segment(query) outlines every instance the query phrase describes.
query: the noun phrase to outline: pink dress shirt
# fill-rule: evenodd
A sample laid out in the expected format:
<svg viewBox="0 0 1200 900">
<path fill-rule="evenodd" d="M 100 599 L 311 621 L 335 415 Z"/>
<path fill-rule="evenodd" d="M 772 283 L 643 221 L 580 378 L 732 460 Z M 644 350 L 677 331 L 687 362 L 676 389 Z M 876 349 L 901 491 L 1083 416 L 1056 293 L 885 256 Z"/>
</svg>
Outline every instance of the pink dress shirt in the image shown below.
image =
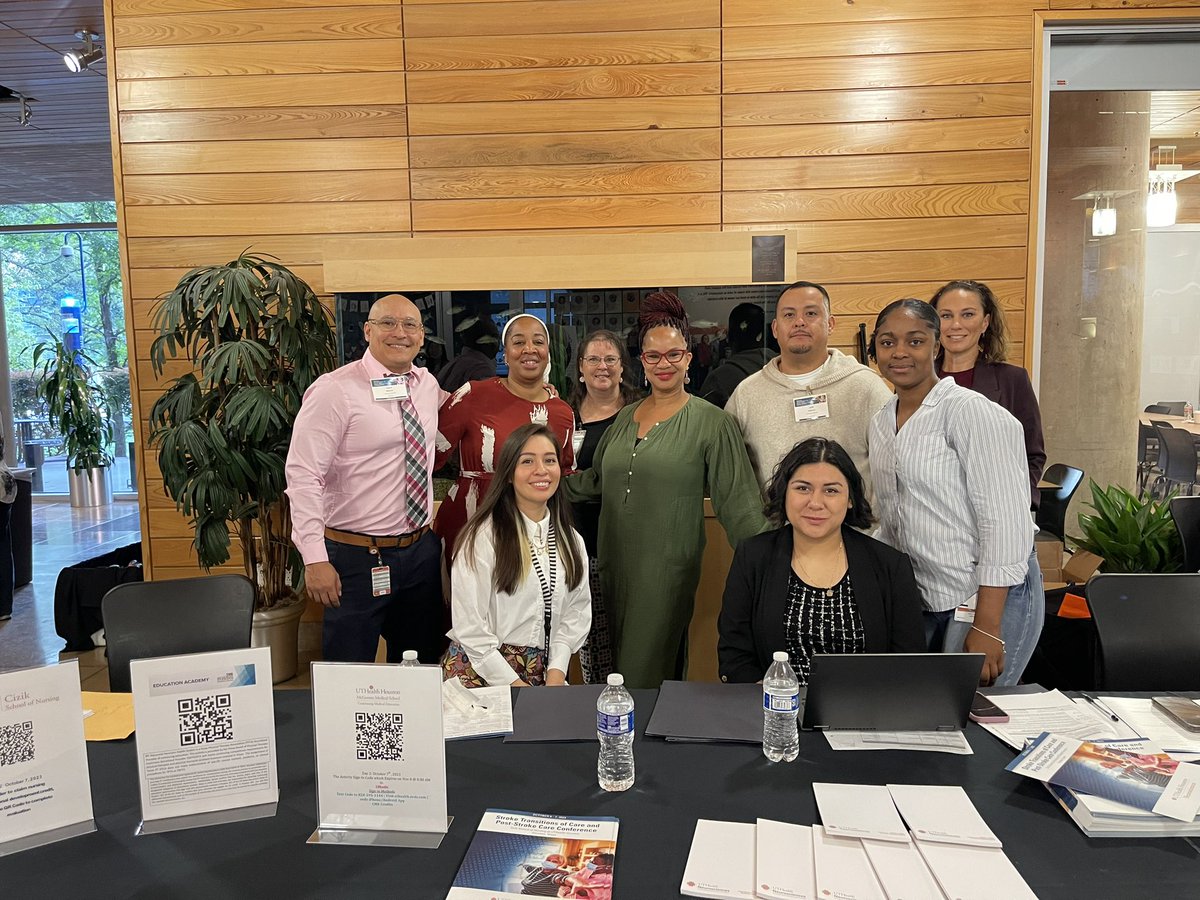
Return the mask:
<svg viewBox="0 0 1200 900">
<path fill-rule="evenodd" d="M 402 400 L 374 401 L 370 381 L 390 373 L 367 351 L 363 357 L 321 377 L 308 388 L 296 421 L 286 464 L 287 495 L 291 505 L 292 539 L 306 564 L 328 561 L 324 540 L 325 527 L 378 536 L 399 534 L 405 507 Z M 433 514 L 432 476 L 438 418 L 437 410 L 446 395 L 428 370 L 414 366 L 408 374 L 408 391 L 424 431 L 427 454 L 427 505 Z"/>
</svg>

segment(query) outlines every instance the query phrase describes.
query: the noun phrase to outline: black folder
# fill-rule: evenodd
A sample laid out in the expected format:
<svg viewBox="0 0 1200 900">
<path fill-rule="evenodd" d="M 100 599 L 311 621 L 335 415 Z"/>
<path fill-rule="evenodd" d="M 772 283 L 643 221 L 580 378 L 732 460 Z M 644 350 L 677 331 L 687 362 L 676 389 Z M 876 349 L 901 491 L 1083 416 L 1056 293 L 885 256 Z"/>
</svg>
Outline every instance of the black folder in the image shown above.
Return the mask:
<svg viewBox="0 0 1200 900">
<path fill-rule="evenodd" d="M 761 684 L 738 684 L 667 681 L 661 685 L 659 696 L 646 730 L 647 737 L 661 737 L 669 741 L 694 742 L 727 742 L 761 744 L 763 733 L 763 689 Z"/>
<path fill-rule="evenodd" d="M 535 687 L 515 688 L 516 694 L 513 713 L 513 732 L 504 738 L 504 742 L 571 742 L 596 741 L 596 704 L 604 685 L 571 685 L 556 687 Z"/>
</svg>

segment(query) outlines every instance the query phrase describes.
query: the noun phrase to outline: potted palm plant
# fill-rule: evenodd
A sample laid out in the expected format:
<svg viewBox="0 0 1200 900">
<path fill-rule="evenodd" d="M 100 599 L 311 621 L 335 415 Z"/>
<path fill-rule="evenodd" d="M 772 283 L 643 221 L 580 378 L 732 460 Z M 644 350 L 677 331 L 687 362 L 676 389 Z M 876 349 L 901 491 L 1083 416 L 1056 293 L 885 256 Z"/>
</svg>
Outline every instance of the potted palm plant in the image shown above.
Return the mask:
<svg viewBox="0 0 1200 900">
<path fill-rule="evenodd" d="M 149 446 L 156 450 L 165 491 L 195 528 L 194 546 L 200 565 L 207 569 L 230 561 L 232 539 L 237 538 L 245 572 L 257 591 L 254 644 L 271 647 L 274 678 L 278 682 L 295 675 L 298 625 L 303 608 L 298 591 L 304 567 L 291 542 L 284 466 L 294 423 L 304 392 L 318 376 L 335 367 L 336 342 L 330 315 L 309 286 L 284 266 L 247 252 L 229 263 L 193 269 L 155 306 L 153 322 L 158 333 L 149 352 L 155 373 L 161 376 L 167 358 L 183 355 L 195 370 L 172 380 L 149 412 Z"/>
<path fill-rule="evenodd" d="M 36 396 L 45 403 L 50 424 L 58 428 L 65 448 L 70 499 L 73 507 L 107 506 L 112 499 L 109 469 L 114 459 L 107 449 L 112 440 L 112 430 L 104 393 L 88 369 L 96 363 L 85 351 L 68 348 L 61 339 L 52 335 L 49 340 L 40 343 L 34 348 L 33 365 L 38 374 Z"/>
</svg>

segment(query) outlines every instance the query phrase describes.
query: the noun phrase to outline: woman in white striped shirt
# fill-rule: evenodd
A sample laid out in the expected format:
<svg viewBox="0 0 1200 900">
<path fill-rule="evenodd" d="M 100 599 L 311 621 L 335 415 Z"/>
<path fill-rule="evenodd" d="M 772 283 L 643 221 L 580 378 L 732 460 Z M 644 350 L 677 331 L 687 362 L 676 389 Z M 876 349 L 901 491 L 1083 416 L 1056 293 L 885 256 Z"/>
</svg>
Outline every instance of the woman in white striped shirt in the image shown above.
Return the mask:
<svg viewBox="0 0 1200 900">
<path fill-rule="evenodd" d="M 1000 678 L 1008 663 L 1014 663 L 1003 682 L 1015 683 L 1037 641 L 1043 614 L 1027 591 L 1009 589 L 1024 584 L 1035 528 L 1031 517 L 1023 431 L 1016 419 L 999 405 L 949 379 L 939 380 L 934 367 L 941 333 L 938 312 L 925 301 L 906 299 L 893 302 L 878 315 L 870 350 L 882 373 L 893 385 L 897 395 L 873 417 L 869 435 L 869 449 L 880 529 L 877 537 L 909 555 L 925 601 L 926 633 L 931 650 L 980 652 L 986 654 L 980 682 L 991 683 Z M 955 611 L 975 605 L 973 622 Z"/>
</svg>

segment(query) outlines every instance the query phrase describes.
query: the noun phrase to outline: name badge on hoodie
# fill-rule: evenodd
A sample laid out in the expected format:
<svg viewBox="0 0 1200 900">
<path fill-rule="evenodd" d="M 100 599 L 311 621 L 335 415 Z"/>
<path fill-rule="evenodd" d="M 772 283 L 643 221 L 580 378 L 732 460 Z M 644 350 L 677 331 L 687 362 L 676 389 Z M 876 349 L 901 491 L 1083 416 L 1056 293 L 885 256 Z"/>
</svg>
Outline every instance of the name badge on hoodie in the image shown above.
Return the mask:
<svg viewBox="0 0 1200 900">
<path fill-rule="evenodd" d="M 399 376 L 390 376 L 382 378 L 371 379 L 372 396 L 374 401 L 402 400 L 408 397 L 407 378 Z"/>
<path fill-rule="evenodd" d="M 828 395 L 823 393 L 802 397 L 798 397 L 793 400 L 795 422 L 812 421 L 830 418 Z"/>
</svg>

